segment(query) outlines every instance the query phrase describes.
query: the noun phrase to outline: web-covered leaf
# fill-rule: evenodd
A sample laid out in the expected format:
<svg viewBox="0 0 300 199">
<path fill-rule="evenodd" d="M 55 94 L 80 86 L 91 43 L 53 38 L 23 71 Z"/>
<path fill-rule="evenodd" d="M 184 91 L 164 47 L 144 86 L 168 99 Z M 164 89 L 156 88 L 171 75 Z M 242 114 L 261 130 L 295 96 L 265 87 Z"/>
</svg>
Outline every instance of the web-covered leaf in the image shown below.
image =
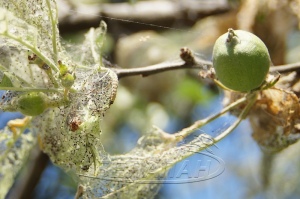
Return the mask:
<svg viewBox="0 0 300 199">
<path fill-rule="evenodd" d="M 85 39 L 82 44 L 77 45 L 77 46 L 73 44 L 69 45 L 65 45 L 68 52 L 73 55 L 72 60 L 82 66 L 92 66 L 96 64 L 101 66 L 102 67 L 103 67 L 102 62 L 105 61 L 102 58 L 101 50 L 104 44 L 106 34 L 107 30 L 107 26 L 104 21 L 101 21 L 99 27 L 97 28 L 90 28 L 90 29 L 85 35 Z"/>
<path fill-rule="evenodd" d="M 0 131 L 0 188 L 1 186 L 0 193 L 0 198 L 4 198 L 7 193 L 14 182 L 14 180 L 19 171 L 27 160 L 30 151 L 36 143 L 36 132 L 30 131 L 16 135 L 7 127 Z"/>
<path fill-rule="evenodd" d="M 117 75 L 110 69 L 103 67 L 100 50 L 103 44 L 106 27 L 104 22 L 97 28 L 91 30 L 82 46 L 80 60 L 71 60 L 76 57 L 68 54 L 60 44 L 57 27 L 57 12 L 55 0 L 13 1 L 0 1 L 0 39 L 1 43 L 0 50 L 0 89 L 7 91 L 1 96 L 0 108 L 5 111 L 20 111 L 19 99 L 28 93 L 39 92 L 45 95 L 47 107 L 43 113 L 37 116 L 24 118 L 31 118 L 30 126 L 34 132 L 38 132 L 37 136 L 41 147 L 50 157 L 53 162 L 67 170 L 71 170 L 78 174 L 97 170 L 101 163 L 102 158 L 106 157 L 100 139 L 100 122 L 105 112 L 114 101 L 118 84 Z M 1 155 L 4 165 L 9 161 L 8 156 Z M 3 148 L 3 153 L 10 154 L 13 148 Z M 6 139 L 1 139 L 1 146 L 6 144 Z M 20 142 L 26 141 L 21 132 Z M 27 128 L 22 123 L 17 128 Z M 27 157 L 25 153 L 19 152 L 22 157 Z M 15 175 L 20 167 L 16 166 Z M 8 163 L 2 167 L 7 168 Z M 7 188 L 12 185 L 8 183 Z"/>
<path fill-rule="evenodd" d="M 57 21 L 56 5 L 54 1 L 47 0 L 23 1 L 20 0 L 16 1 L 0 1 L 0 39 L 1 43 L 0 50 L 0 89 L 9 91 L 4 95 L 5 103 L 1 103 L 1 110 L 18 111 L 11 103 L 13 99 L 11 96 L 17 97 L 22 93 L 19 91 L 32 91 L 59 92 L 59 83 L 55 76 L 58 71 L 57 61 L 59 56 L 63 54 L 58 38 Z"/>
<path fill-rule="evenodd" d="M 116 74 L 110 70 L 105 70 L 99 71 L 96 69 L 84 72 L 78 69 L 77 78 L 74 87 L 78 92 L 70 94 L 70 103 L 67 107 L 50 109 L 42 115 L 35 118 L 33 124 L 39 131 L 39 135 L 42 149 L 49 155 L 52 161 L 67 170 L 72 169 L 79 173 L 89 170 L 94 170 L 95 168 L 90 168 L 93 164 L 94 167 L 99 166 L 101 156 L 105 155 L 102 146 L 100 139 L 101 128 L 100 127 L 100 122 L 102 117 L 113 101 L 116 93 L 117 79 Z"/>
<path fill-rule="evenodd" d="M 1 98 L 0 109 L 10 111 L 16 111 L 16 107 L 13 104 L 14 100 L 18 98 L 24 91 L 41 90 L 53 88 L 58 84 L 45 73 L 44 68 L 52 68 L 51 70 L 58 70 L 55 66 L 55 56 L 57 56 L 57 46 L 60 44 L 56 44 L 57 29 L 52 28 L 56 26 L 55 17 L 51 19 L 50 13 L 56 15 L 55 9 L 52 9 L 55 3 L 52 1 L 13 1 L 9 0 L 0 2 L 0 89 L 6 91 Z M 1 189 L 0 198 L 4 198 L 10 187 L 14 182 L 15 178 L 28 156 L 30 151 L 36 142 L 36 129 L 32 128 L 25 131 L 27 125 L 14 121 L 9 121 L 10 127 L 6 126 L 0 133 L 0 185 Z M 28 58 L 33 54 L 37 55 L 40 63 L 30 63 Z M 25 125 L 20 128 L 14 128 L 14 125 Z M 52 23 L 47 23 L 47 21 L 52 21 Z M 55 40 L 55 45 L 52 44 Z"/>
<path fill-rule="evenodd" d="M 1 15 L 0 35 L 6 36 L 9 39 L 6 41 L 14 46 L 19 46 L 26 47 L 34 53 L 54 70 L 58 70 L 55 66 L 57 62 L 58 58 L 58 53 L 60 49 L 60 44 L 58 39 L 57 18 L 57 12 L 56 5 L 55 1 L 51 0 L 35 0 L 27 1 L 17 0 L 15 1 L 9 0 L 7 1 L 2 1 L 0 5 L 1 9 Z"/>
<path fill-rule="evenodd" d="M 202 134 L 189 143 L 182 145 L 177 145 L 176 136 L 168 134 L 157 128 L 153 128 L 150 132 L 139 140 L 136 147 L 130 152 L 124 155 L 108 156 L 106 160 L 103 160 L 101 167 L 99 167 L 99 174 L 95 176 L 91 172 L 83 175 L 79 175 L 81 184 L 85 190 L 82 198 L 128 198 L 154 198 L 165 178 L 170 168 L 178 162 L 191 155 L 204 149 L 212 144 L 212 138 L 206 134 Z"/>
</svg>

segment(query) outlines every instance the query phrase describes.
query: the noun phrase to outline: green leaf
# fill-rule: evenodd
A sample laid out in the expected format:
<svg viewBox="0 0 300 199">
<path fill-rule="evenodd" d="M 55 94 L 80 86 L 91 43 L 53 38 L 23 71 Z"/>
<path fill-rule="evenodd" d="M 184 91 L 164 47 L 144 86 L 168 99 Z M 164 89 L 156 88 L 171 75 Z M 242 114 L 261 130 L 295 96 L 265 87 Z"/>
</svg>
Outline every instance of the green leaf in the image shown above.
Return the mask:
<svg viewBox="0 0 300 199">
<path fill-rule="evenodd" d="M 13 84 L 9 77 L 8 78 L 7 74 L 4 74 L 2 78 L 0 83 L 0 87 L 13 87 Z"/>
<path fill-rule="evenodd" d="M 185 78 L 187 79 L 184 79 L 178 84 L 177 91 L 176 91 L 178 96 L 186 100 L 189 100 L 195 103 L 204 103 L 208 102 L 208 100 L 212 98 L 213 94 L 212 92 L 205 88 L 205 86 L 198 81 L 195 80 L 190 78 Z"/>
</svg>

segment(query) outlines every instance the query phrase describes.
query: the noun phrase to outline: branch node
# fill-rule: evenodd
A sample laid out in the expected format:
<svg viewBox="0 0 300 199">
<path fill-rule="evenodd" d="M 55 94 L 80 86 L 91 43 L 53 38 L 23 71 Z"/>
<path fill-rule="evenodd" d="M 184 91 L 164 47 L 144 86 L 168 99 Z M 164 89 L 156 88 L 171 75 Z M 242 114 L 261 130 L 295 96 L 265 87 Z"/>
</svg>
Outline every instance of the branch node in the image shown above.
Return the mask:
<svg viewBox="0 0 300 199">
<path fill-rule="evenodd" d="M 185 47 L 184 47 L 180 49 L 180 57 L 184 62 L 185 60 L 186 64 L 192 65 L 195 64 L 195 59 L 194 54 L 189 48 Z"/>
</svg>

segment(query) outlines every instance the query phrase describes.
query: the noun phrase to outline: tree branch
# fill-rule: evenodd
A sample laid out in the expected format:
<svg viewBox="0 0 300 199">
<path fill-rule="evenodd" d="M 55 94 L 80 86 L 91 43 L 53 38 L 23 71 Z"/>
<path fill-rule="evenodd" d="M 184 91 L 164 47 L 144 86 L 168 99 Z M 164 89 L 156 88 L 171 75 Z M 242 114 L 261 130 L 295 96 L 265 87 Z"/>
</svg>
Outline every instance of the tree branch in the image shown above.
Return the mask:
<svg viewBox="0 0 300 199">
<path fill-rule="evenodd" d="M 214 78 L 214 72 L 211 70 L 213 66 L 212 62 L 198 58 L 194 54 L 189 48 L 184 47 L 179 50 L 181 50 L 180 57 L 182 59 L 175 60 L 171 62 L 164 62 L 150 66 L 134 68 L 125 69 L 121 68 L 111 68 L 117 75 L 119 79 L 124 77 L 135 76 L 139 75 L 143 77 L 171 70 L 184 69 L 200 69 L 202 74 L 200 75 L 203 77 Z M 300 62 L 295 63 L 283 65 L 273 66 L 270 67 L 270 72 L 288 73 L 294 71 L 300 71 Z"/>
<path fill-rule="evenodd" d="M 173 23 L 180 20 L 184 25 L 195 23 L 199 18 L 228 11 L 230 8 L 226 0 L 213 1 L 201 0 L 196 1 L 192 0 L 168 1 L 139 1 L 133 4 L 127 3 L 117 3 L 87 4 L 75 3 L 69 0 L 58 0 L 59 16 L 59 20 L 60 32 L 73 32 L 76 30 L 89 28 L 92 26 L 98 26 L 101 19 L 105 18 L 107 22 L 111 27 L 111 23 L 118 24 L 117 30 L 122 26 L 126 27 L 130 26 L 130 30 L 142 29 L 144 26 L 160 29 Z"/>
<path fill-rule="evenodd" d="M 295 62 L 297 63 L 282 65 L 273 66 L 270 68 L 270 72 L 277 72 L 275 71 L 282 73 L 284 73 L 296 71 L 300 71 L 300 62 Z"/>
<path fill-rule="evenodd" d="M 33 191 L 37 184 L 43 172 L 46 167 L 49 160 L 48 156 L 41 151 L 38 146 L 37 146 L 32 149 L 30 157 L 29 155 L 29 160 L 26 167 L 25 166 L 26 171 L 24 171 L 22 176 L 21 177 L 10 190 L 10 195 L 6 198 L 9 199 L 13 199 L 17 198 L 22 199 L 31 198 L 33 194 Z"/>
<path fill-rule="evenodd" d="M 123 78 L 124 77 L 140 75 L 143 77 L 159 73 L 166 71 L 180 69 L 201 69 L 205 71 L 211 70 L 212 64 L 210 61 L 203 60 L 198 58 L 194 56 L 193 52 L 189 49 L 185 47 L 181 48 L 180 59 L 170 62 L 165 62 L 145 67 L 133 68 L 128 69 L 116 68 L 112 68 L 112 69 L 117 75 L 119 79 Z"/>
</svg>

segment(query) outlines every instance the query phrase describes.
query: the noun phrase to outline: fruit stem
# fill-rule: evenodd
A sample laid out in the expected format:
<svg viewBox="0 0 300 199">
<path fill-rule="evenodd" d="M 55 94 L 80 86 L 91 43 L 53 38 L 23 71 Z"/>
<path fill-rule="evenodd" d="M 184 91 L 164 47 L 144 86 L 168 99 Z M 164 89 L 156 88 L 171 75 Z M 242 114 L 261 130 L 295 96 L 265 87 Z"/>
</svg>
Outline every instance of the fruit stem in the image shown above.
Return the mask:
<svg viewBox="0 0 300 199">
<path fill-rule="evenodd" d="M 228 36 L 226 41 L 229 42 L 231 42 L 233 38 L 234 37 L 238 37 L 235 33 L 233 29 L 231 28 L 229 28 L 228 31 Z"/>
<path fill-rule="evenodd" d="M 58 100 L 54 100 L 50 101 L 50 99 L 47 103 L 47 108 L 54 108 L 67 105 L 71 102 L 67 99 L 65 97 L 64 99 Z"/>
</svg>

